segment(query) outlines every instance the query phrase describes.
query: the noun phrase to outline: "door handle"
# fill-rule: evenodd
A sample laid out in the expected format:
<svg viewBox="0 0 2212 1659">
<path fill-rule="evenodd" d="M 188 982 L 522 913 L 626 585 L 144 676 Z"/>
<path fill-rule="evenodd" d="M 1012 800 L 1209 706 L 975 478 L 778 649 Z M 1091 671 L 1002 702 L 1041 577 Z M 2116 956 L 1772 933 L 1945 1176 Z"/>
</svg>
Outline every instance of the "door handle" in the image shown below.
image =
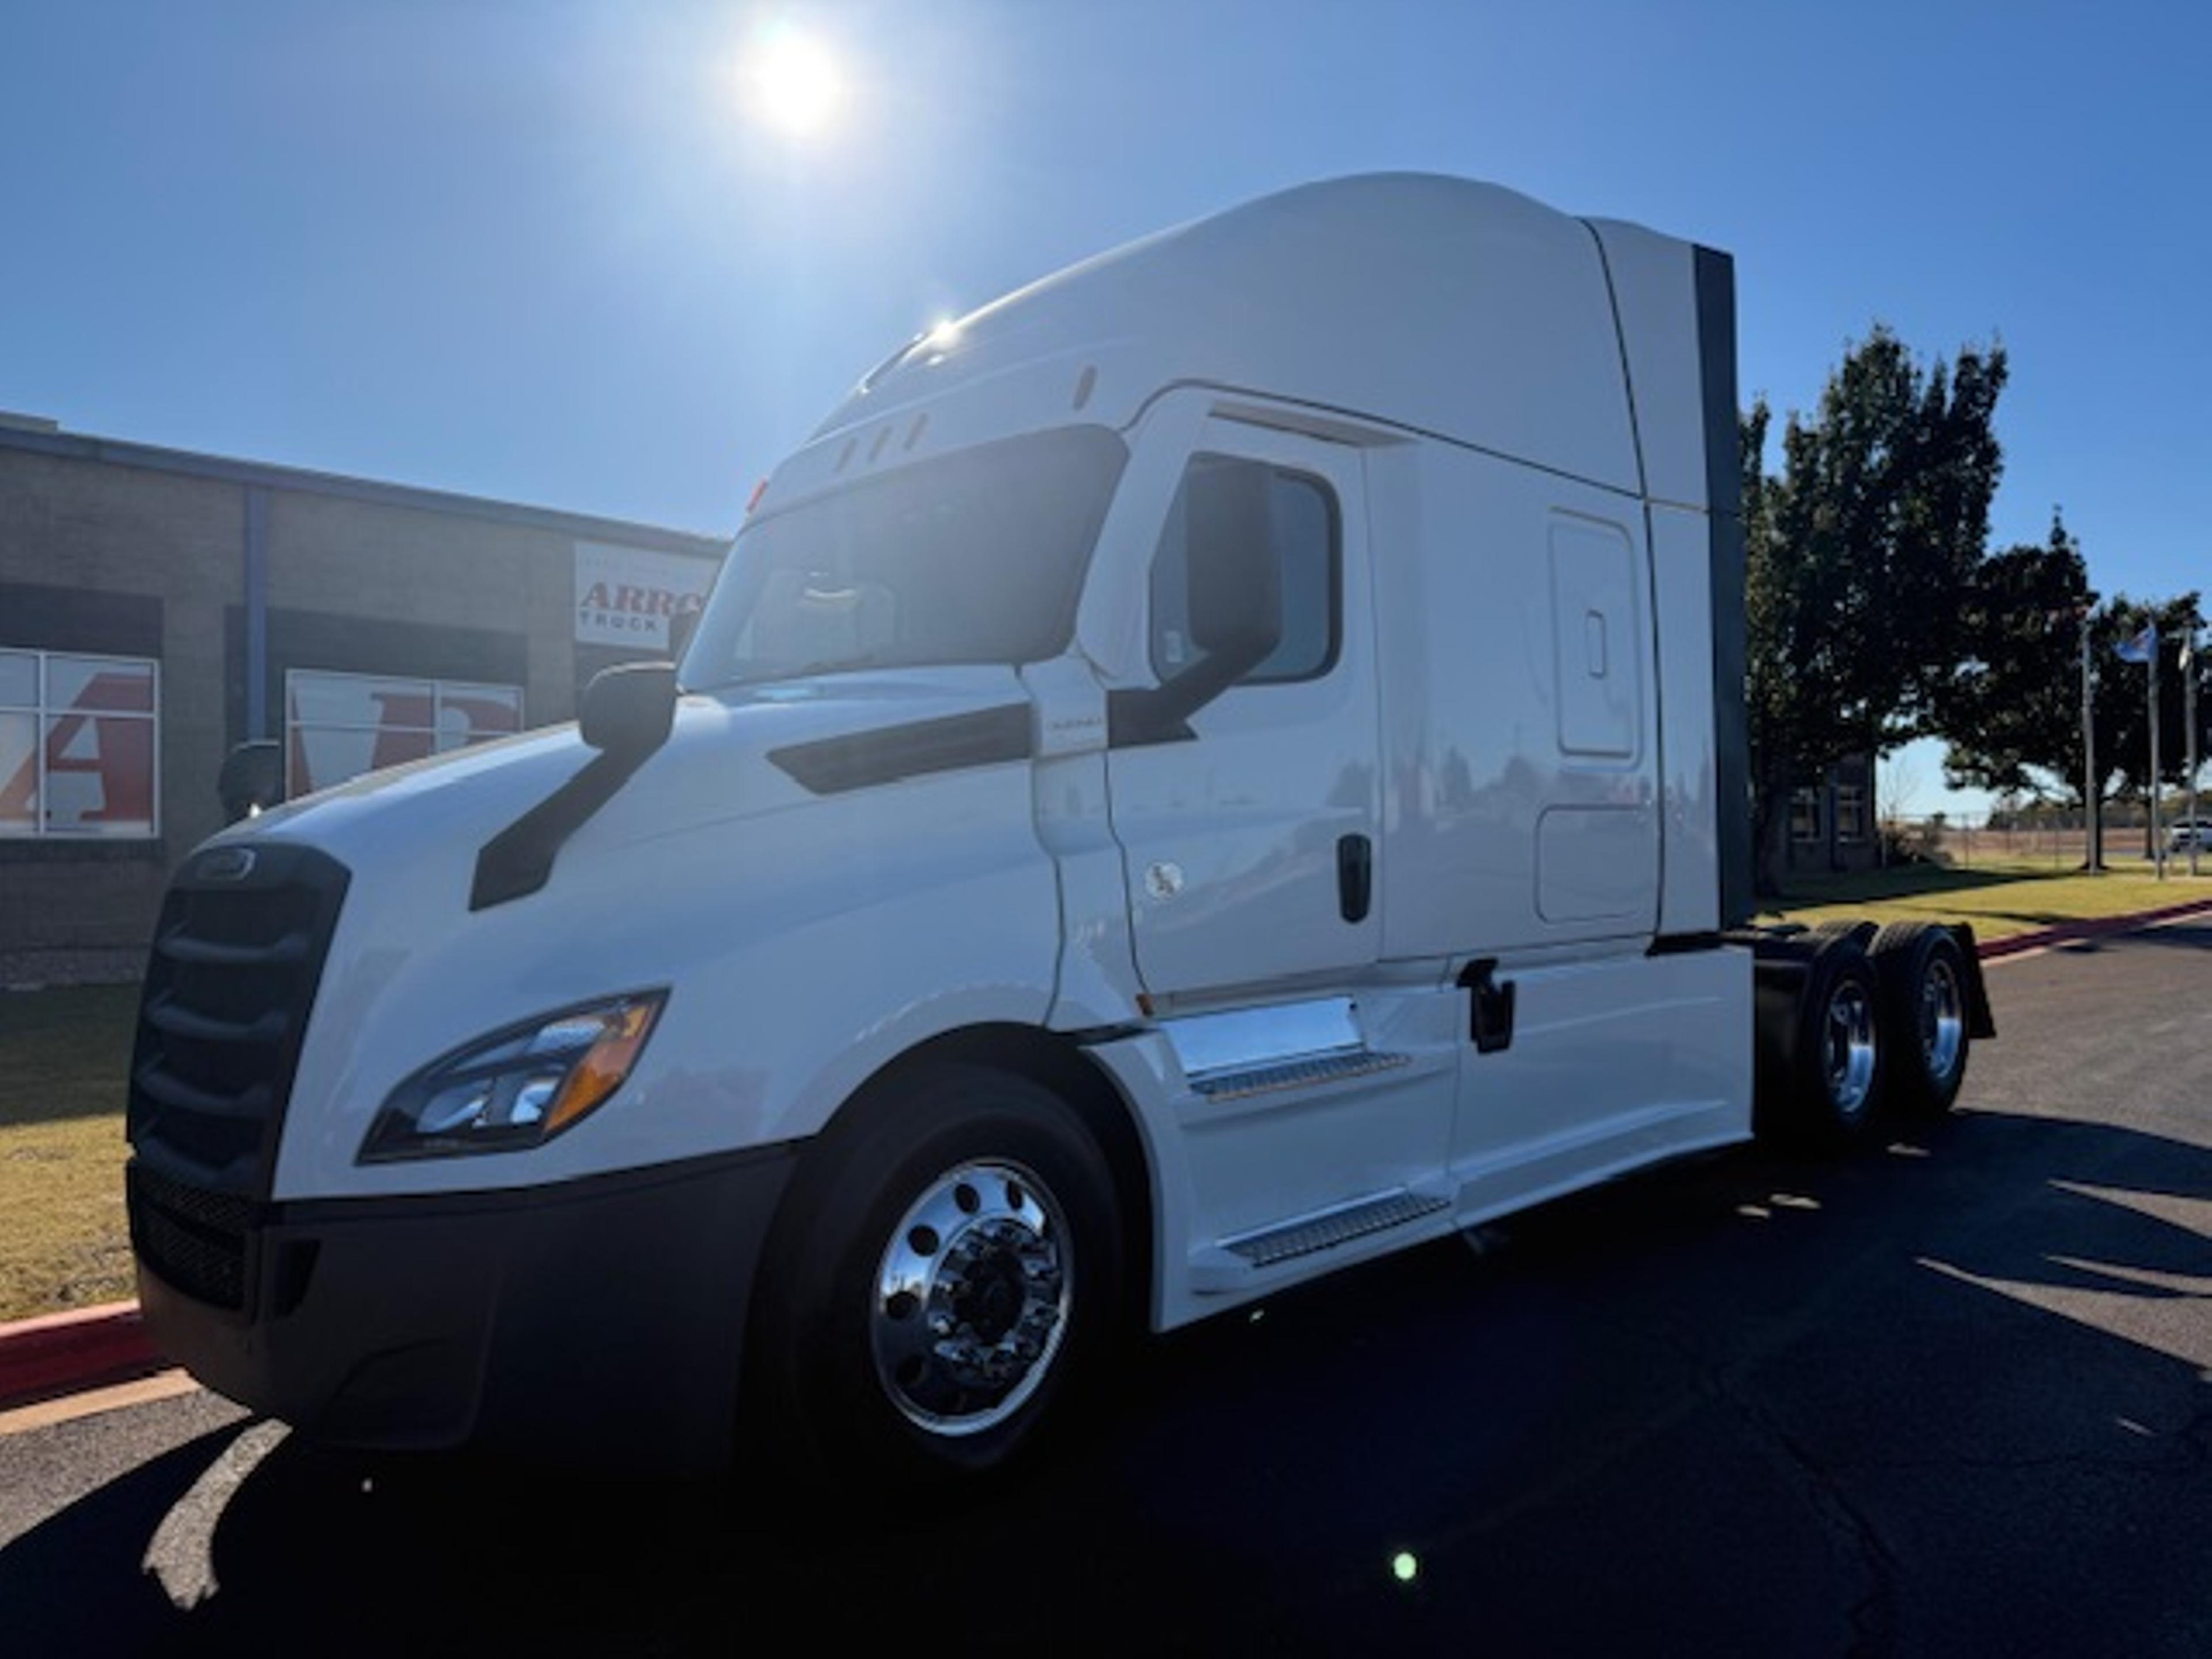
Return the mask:
<svg viewBox="0 0 2212 1659">
<path fill-rule="evenodd" d="M 1346 923 L 1356 924 L 1364 921 L 1370 911 L 1372 884 L 1372 853 L 1370 839 L 1364 834 L 1350 834 L 1341 836 L 1336 845 L 1340 915 Z"/>
</svg>

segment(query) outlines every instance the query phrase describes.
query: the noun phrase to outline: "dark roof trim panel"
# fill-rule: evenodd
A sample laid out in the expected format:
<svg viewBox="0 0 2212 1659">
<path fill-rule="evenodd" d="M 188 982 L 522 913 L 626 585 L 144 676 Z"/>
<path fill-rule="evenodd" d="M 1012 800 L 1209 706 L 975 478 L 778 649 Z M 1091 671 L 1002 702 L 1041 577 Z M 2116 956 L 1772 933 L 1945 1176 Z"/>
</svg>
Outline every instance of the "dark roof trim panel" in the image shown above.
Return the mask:
<svg viewBox="0 0 2212 1659">
<path fill-rule="evenodd" d="M 1713 696 L 1721 927 L 1747 925 L 1755 910 L 1750 805 L 1751 769 L 1745 683 L 1747 657 L 1747 551 L 1741 512 L 1741 471 L 1736 376 L 1734 263 L 1727 254 L 1698 246 L 1693 257 L 1709 509 L 1709 571 L 1713 636 Z"/>
</svg>

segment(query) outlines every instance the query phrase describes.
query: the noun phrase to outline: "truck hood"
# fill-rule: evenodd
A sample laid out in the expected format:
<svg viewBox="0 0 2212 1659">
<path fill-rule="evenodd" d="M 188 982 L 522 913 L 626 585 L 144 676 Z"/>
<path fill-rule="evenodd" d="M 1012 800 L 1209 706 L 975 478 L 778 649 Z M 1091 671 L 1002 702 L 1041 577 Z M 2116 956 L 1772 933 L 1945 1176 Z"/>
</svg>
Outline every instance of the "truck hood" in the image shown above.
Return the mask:
<svg viewBox="0 0 2212 1659">
<path fill-rule="evenodd" d="M 940 721 L 1000 714 L 1001 727 L 1029 720 L 1030 699 L 1015 670 L 1000 665 L 858 672 L 681 696 L 671 736 L 571 837 L 556 857 L 550 887 L 558 887 L 562 864 L 731 820 L 794 808 L 872 781 L 865 763 L 856 771 L 853 758 L 880 752 L 884 782 L 902 775 L 896 758 L 910 735 L 925 742 Z M 477 855 L 483 844 L 556 792 L 598 756 L 570 723 L 374 773 L 234 825 L 209 842 L 209 847 L 273 839 L 318 847 L 356 871 L 398 866 L 411 883 L 458 883 L 462 908 Z"/>
<path fill-rule="evenodd" d="M 274 1183 L 281 1196 L 331 1196 L 543 1183 L 665 1160 L 672 1146 L 718 1152 L 811 1133 L 860 1078 L 823 1064 L 821 1055 L 875 1055 L 961 1024 L 1043 1019 L 1060 940 L 1054 866 L 1038 839 L 1029 767 L 1033 703 L 1011 667 L 871 672 L 682 696 L 671 737 L 580 822 L 568 817 L 543 880 L 480 889 L 485 847 L 606 757 L 562 727 L 370 776 L 232 829 L 222 842 L 312 845 L 350 872 L 308 1014 Z M 668 994 L 648 1060 L 626 1086 L 628 1102 L 526 1153 L 447 1160 L 362 1164 L 357 1155 L 376 1112 L 406 1077 L 440 1055 L 549 1012 L 648 988 Z M 853 987 L 902 974 L 898 994 L 853 1002 Z"/>
</svg>

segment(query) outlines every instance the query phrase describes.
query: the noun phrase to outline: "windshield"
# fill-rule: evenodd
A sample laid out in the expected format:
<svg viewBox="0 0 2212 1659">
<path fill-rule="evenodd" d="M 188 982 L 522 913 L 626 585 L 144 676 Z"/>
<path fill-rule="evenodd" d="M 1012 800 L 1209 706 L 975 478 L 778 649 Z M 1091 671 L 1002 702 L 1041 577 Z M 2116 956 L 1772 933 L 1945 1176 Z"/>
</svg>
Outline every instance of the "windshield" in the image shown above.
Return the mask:
<svg viewBox="0 0 2212 1659">
<path fill-rule="evenodd" d="M 748 525 L 738 539 L 684 663 L 684 684 L 702 689 L 866 666 L 1032 662 L 1066 650 L 1087 557 L 1127 453 L 1121 439 L 1102 427 L 1073 427 L 985 445 L 842 489 Z"/>
</svg>

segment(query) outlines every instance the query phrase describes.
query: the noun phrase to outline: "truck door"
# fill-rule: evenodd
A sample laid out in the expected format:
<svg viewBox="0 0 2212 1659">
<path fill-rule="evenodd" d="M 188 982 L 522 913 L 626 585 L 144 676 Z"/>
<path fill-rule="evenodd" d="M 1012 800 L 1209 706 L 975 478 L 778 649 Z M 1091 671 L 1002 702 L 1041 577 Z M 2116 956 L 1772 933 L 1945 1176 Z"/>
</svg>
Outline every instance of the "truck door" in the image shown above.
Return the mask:
<svg viewBox="0 0 2212 1659">
<path fill-rule="evenodd" d="M 1146 571 L 1146 625 L 1150 671 L 1162 684 L 1188 670 L 1200 653 L 1187 625 L 1192 569 L 1209 555 L 1187 511 L 1189 479 L 1199 468 L 1249 468 L 1268 493 L 1267 526 L 1280 568 L 1282 634 L 1273 653 L 1188 719 L 1188 735 L 1115 744 L 1109 756 L 1110 817 L 1124 856 L 1138 972 L 1153 995 L 1231 1001 L 1289 983 L 1322 990 L 1375 962 L 1378 951 L 1378 738 L 1361 452 L 1346 445 L 1214 416 L 1201 425 Z"/>
</svg>

